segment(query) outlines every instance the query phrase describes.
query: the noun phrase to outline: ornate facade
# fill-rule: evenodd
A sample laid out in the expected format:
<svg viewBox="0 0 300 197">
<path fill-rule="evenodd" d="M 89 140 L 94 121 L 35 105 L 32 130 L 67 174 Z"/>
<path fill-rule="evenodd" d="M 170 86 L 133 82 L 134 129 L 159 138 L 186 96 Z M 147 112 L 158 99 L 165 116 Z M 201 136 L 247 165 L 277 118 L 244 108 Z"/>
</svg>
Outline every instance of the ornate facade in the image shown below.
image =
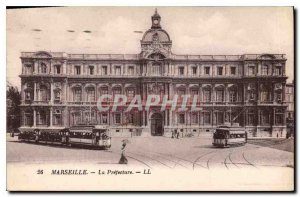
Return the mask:
<svg viewBox="0 0 300 197">
<path fill-rule="evenodd" d="M 48 52 L 44 51 L 32 52 L 22 52 L 21 57 L 22 64 L 21 85 L 22 104 L 21 105 L 22 125 L 21 129 L 32 129 L 36 128 L 56 130 L 78 124 L 85 124 L 108 125 L 112 136 L 121 136 L 140 135 L 144 136 L 157 135 L 170 135 L 171 131 L 176 129 L 184 135 L 189 134 L 198 135 L 210 133 L 217 126 L 229 122 L 234 122 L 247 129 L 249 136 L 279 136 L 284 137 L 286 133 L 286 120 L 285 87 L 286 81 L 285 68 L 286 58 L 284 54 L 255 54 L 233 55 L 177 55 L 172 53 L 172 42 L 168 33 L 160 27 L 161 16 L 156 11 L 152 18 L 152 27 L 144 33 L 141 43 L 141 54 L 69 54 L 62 52 Z M 157 110 L 159 106 L 153 106 L 148 110 L 127 112 L 121 109 L 116 112 L 109 111 L 104 113 L 97 110 L 97 98 L 104 94 L 123 94 L 131 98 L 135 95 L 141 95 L 143 102 L 149 94 L 166 95 L 171 99 L 176 95 L 180 96 L 185 94 L 196 95 L 199 100 L 200 111 L 173 111 L 168 108 L 164 111 Z"/>
</svg>

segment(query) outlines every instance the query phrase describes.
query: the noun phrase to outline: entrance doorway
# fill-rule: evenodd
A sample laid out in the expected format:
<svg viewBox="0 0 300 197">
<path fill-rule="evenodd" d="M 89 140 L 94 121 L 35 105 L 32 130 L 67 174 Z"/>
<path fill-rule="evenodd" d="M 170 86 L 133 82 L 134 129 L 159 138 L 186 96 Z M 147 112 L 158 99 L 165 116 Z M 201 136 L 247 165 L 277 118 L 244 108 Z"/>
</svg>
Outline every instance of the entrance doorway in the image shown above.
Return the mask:
<svg viewBox="0 0 300 197">
<path fill-rule="evenodd" d="M 154 136 L 162 136 L 163 134 L 163 116 L 161 114 L 157 113 L 156 113 L 151 116 L 151 135 Z"/>
</svg>

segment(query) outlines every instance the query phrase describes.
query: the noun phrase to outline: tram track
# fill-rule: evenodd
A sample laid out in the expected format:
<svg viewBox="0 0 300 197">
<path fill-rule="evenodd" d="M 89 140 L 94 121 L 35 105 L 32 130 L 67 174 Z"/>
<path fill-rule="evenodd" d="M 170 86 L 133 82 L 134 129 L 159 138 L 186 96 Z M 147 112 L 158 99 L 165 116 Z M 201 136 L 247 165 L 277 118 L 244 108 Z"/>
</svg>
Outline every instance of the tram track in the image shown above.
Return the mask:
<svg viewBox="0 0 300 197">
<path fill-rule="evenodd" d="M 194 160 L 193 165 L 193 171 L 195 169 L 195 165 L 200 165 L 196 163 L 198 162 L 198 161 L 205 156 L 214 153 L 212 152 L 216 152 L 216 150 L 212 151 L 211 151 L 207 153 L 201 155 Z M 201 167 L 205 168 L 207 167 L 204 167 L 201 165 L 200 164 Z"/>
<path fill-rule="evenodd" d="M 179 165 L 187 169 L 188 167 L 182 164 L 178 161 L 178 158 L 177 160 L 173 160 L 166 157 L 167 155 L 158 153 L 154 153 L 154 152 L 152 153 L 159 155 L 157 156 L 163 159 L 171 162 L 175 164 L 174 165 L 172 168 L 174 168 L 178 165 Z M 174 158 L 175 157 L 169 156 L 168 157 Z"/>
<path fill-rule="evenodd" d="M 126 151 L 128 156 L 128 154 L 130 154 L 139 156 L 150 159 L 151 160 L 161 164 L 162 165 L 166 167 L 171 169 L 172 167 L 166 164 L 159 160 L 152 157 L 143 155 L 138 153 L 134 153 Z"/>
</svg>

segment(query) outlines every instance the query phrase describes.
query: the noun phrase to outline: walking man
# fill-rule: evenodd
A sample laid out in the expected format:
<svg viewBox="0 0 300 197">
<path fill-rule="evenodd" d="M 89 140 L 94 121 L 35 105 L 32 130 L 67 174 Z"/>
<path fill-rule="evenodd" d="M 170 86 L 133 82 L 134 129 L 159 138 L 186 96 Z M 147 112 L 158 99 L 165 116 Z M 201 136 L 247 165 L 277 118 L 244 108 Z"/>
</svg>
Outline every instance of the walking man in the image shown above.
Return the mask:
<svg viewBox="0 0 300 197">
<path fill-rule="evenodd" d="M 126 140 L 121 141 L 123 142 L 121 150 L 122 152 L 121 153 L 121 157 L 119 161 L 119 164 L 128 164 L 128 161 L 125 155 Z"/>
</svg>

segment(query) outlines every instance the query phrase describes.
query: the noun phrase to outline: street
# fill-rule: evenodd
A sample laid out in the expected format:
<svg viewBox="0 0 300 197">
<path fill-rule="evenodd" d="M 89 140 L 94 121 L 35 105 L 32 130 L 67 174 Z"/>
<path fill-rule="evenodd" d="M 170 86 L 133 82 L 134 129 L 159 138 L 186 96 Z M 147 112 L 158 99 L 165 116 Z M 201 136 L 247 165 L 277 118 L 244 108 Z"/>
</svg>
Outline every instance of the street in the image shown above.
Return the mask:
<svg viewBox="0 0 300 197">
<path fill-rule="evenodd" d="M 127 166 L 144 167 L 154 169 L 174 169 L 203 170 L 210 170 L 218 168 L 227 169 L 259 169 L 265 167 L 294 168 L 294 153 L 280 150 L 269 147 L 265 145 L 263 146 L 248 143 L 244 146 L 240 146 L 227 148 L 216 148 L 211 145 L 211 139 L 207 137 L 205 138 L 185 138 L 175 139 L 163 137 L 150 137 L 146 138 L 138 137 L 128 138 L 129 142 L 126 147 L 125 153 L 128 160 Z M 120 158 L 122 141 L 125 138 L 112 138 L 112 148 L 108 150 L 100 150 L 78 147 L 67 147 L 59 145 L 29 143 L 25 142 L 19 142 L 16 137 L 14 138 L 7 136 L 7 163 L 14 163 L 38 164 L 47 163 L 72 163 L 81 162 L 106 166 L 109 165 L 117 165 Z M 282 140 L 282 145 L 287 140 Z"/>
</svg>

